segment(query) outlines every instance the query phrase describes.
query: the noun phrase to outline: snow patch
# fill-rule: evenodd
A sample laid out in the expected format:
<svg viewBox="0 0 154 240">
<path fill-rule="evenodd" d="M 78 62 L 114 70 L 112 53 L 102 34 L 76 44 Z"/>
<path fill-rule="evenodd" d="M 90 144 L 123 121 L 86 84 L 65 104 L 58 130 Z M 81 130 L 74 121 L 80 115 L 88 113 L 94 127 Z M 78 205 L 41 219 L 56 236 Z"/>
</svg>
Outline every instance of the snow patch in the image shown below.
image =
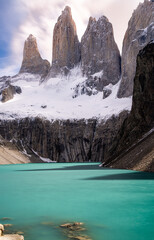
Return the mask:
<svg viewBox="0 0 154 240">
<path fill-rule="evenodd" d="M 15 119 L 27 117 L 34 117 L 39 116 L 45 118 L 49 120 L 61 120 L 88 119 L 93 118 L 102 119 L 106 119 L 113 115 L 118 115 L 121 111 L 126 110 L 130 111 L 132 103 L 132 98 L 117 98 L 117 92 L 119 87 L 119 83 L 115 85 L 110 84 L 106 88 L 112 89 L 110 96 L 103 100 L 103 93 L 99 92 L 96 94 L 89 96 L 85 95 L 80 95 L 76 98 L 72 98 L 75 88 L 78 84 L 82 83 L 87 79 L 82 74 L 80 66 L 78 66 L 70 71 L 70 73 L 67 77 L 61 76 L 56 78 L 52 78 L 42 83 L 39 75 L 25 74 L 20 74 L 15 76 L 11 78 L 11 84 L 15 84 L 16 86 L 20 86 L 22 90 L 22 94 L 16 94 L 13 99 L 5 103 L 0 102 L 0 119 Z"/>
<path fill-rule="evenodd" d="M 35 151 L 32 149 L 33 153 L 35 153 L 35 155 L 36 155 L 43 161 L 49 163 L 56 163 L 56 161 L 52 161 L 51 159 L 42 157 Z"/>
<path fill-rule="evenodd" d="M 98 77 L 96 78 L 101 78 L 103 75 L 103 70 L 101 70 L 101 71 L 96 73 L 92 75 L 93 78 Z"/>
</svg>

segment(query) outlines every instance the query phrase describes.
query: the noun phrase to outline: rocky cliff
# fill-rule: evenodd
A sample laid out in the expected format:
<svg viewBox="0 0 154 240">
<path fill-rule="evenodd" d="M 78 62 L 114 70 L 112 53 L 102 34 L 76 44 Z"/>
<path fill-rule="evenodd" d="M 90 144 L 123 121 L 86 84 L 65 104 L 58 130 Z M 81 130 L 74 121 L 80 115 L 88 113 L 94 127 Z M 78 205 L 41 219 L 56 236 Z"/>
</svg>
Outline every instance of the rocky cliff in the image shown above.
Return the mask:
<svg viewBox="0 0 154 240">
<path fill-rule="evenodd" d="M 130 20 L 128 24 L 128 28 L 125 34 L 123 42 L 122 57 L 122 78 L 121 83 L 118 94 L 118 97 L 127 97 L 132 95 L 133 93 L 133 80 L 135 75 L 136 65 L 136 59 L 137 55 L 139 52 L 139 50 L 143 49 L 150 41 L 154 39 L 154 3 L 151 1 L 145 0 L 144 3 L 140 3 L 136 10 L 134 11 Z"/>
<path fill-rule="evenodd" d="M 19 151 L 18 147 L 14 144 L 5 140 L 0 136 L 0 164 L 13 164 L 28 163 L 30 162 L 29 158 L 26 155 Z"/>
<path fill-rule="evenodd" d="M 49 77 L 52 77 L 60 73 L 62 73 L 67 74 L 69 70 L 79 63 L 80 59 L 80 46 L 76 30 L 76 26 L 71 13 L 71 8 L 67 6 L 66 6 L 58 20 L 54 28 L 53 35 L 53 42 L 52 61 L 52 65 L 50 70 Z"/>
<path fill-rule="evenodd" d="M 125 110 L 117 117 L 114 116 L 106 121 L 106 122 L 102 120 L 101 124 L 97 119 L 83 120 L 85 119 L 70 121 L 72 120 L 62 121 L 55 121 L 51 122 L 42 118 L 27 118 L 19 120 L 8 121 L 0 120 L 0 133 L 5 139 L 9 140 L 14 139 L 18 146 L 24 148 L 27 153 L 31 155 L 32 153 L 37 152 L 38 155 L 59 162 L 68 162 L 101 161 L 104 156 L 105 149 L 110 146 L 112 140 L 116 135 L 125 118 L 126 118 L 128 114 Z"/>
<path fill-rule="evenodd" d="M 23 59 L 21 67 L 19 73 L 26 73 L 39 74 L 43 76 L 43 77 L 47 75 L 48 72 L 50 67 L 50 63 L 46 60 L 43 60 L 40 55 L 37 45 L 36 39 L 31 33 L 25 42 L 23 53 Z"/>
<path fill-rule="evenodd" d="M 128 117 L 124 122 L 112 146 L 109 150 L 105 160 L 105 166 L 109 166 L 127 168 L 132 168 L 138 163 L 135 161 L 141 162 L 146 155 L 151 153 L 151 162 L 145 162 L 145 166 L 141 170 L 154 170 L 153 154 L 154 150 L 154 136 L 153 132 L 154 128 L 154 70 L 154 40 L 143 49 L 139 53 L 137 59 L 137 63 L 136 74 L 134 80 L 133 100 L 132 109 Z M 132 152 L 130 151 L 136 147 L 136 154 L 137 155 L 131 155 Z M 127 160 L 123 161 L 123 159 L 128 152 L 130 152 L 128 156 Z M 143 142 L 144 138 L 146 144 L 142 144 L 139 149 L 136 146 L 139 146 L 140 143 L 145 143 Z M 145 153 L 145 155 L 142 154 Z"/>
<path fill-rule="evenodd" d="M 101 89 L 110 83 L 114 84 L 118 82 L 120 75 L 120 63 L 121 65 L 120 58 L 120 54 L 117 46 L 114 39 L 112 24 L 109 21 L 105 16 L 101 16 L 98 20 L 97 22 L 95 18 L 90 17 L 88 25 L 86 30 L 82 38 L 81 43 L 81 61 L 83 73 L 87 75 L 88 76 L 94 75 L 95 73 L 102 72 L 98 78 L 96 74 L 94 81 L 98 81 L 99 80 L 98 88 Z"/>
</svg>

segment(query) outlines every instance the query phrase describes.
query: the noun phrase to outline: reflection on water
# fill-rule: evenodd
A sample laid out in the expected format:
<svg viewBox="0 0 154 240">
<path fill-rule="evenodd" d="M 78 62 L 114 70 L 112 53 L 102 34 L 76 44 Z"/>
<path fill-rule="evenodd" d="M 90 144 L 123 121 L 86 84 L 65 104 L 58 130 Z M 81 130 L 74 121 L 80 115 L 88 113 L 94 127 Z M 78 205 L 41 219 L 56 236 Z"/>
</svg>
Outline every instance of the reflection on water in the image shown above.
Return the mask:
<svg viewBox="0 0 154 240">
<path fill-rule="evenodd" d="M 85 227 L 84 235 L 89 236 L 94 240 L 152 240 L 154 232 L 153 228 L 154 214 L 154 209 L 153 205 L 154 197 L 154 173 L 148 173 L 136 172 L 125 170 L 116 170 L 99 168 L 99 164 L 93 163 L 53 163 L 49 164 L 28 164 L 20 165 L 0 166 L 0 181 L 1 185 L 0 202 L 1 209 L 0 214 L 0 218 L 5 217 L 11 217 L 12 220 L 0 220 L 0 223 L 10 223 L 14 225 L 7 231 L 14 232 L 24 232 L 25 240 L 45 240 L 52 239 L 56 240 L 71 239 L 70 231 L 69 233 L 70 239 L 66 234 L 59 226 L 62 224 L 70 222 L 83 222 Z"/>
</svg>

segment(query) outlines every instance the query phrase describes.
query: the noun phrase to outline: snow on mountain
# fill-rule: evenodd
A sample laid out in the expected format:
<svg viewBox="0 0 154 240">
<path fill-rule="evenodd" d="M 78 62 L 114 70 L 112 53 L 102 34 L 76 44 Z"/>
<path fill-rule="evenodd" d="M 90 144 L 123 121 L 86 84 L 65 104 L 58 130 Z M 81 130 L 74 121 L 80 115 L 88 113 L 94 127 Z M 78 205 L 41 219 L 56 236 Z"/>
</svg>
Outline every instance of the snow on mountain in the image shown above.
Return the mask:
<svg viewBox="0 0 154 240">
<path fill-rule="evenodd" d="M 87 119 L 92 118 L 105 119 L 109 118 L 112 114 L 118 115 L 123 109 L 129 110 L 131 109 L 132 99 L 131 97 L 118 99 L 116 96 L 120 82 L 115 85 L 110 84 L 109 88 L 112 90 L 111 95 L 105 99 L 103 99 L 103 94 L 104 93 L 100 92 L 96 95 L 80 95 L 76 98 L 73 98 L 74 90 L 77 85 L 85 81 L 86 78 L 82 76 L 80 67 L 75 67 L 77 68 L 72 69 L 69 76 L 57 76 L 56 78 L 52 78 L 42 83 L 39 75 L 25 74 L 20 74 L 13 77 L 10 79 L 12 85 L 20 86 L 22 90 L 22 94 L 16 94 L 13 99 L 5 103 L 0 102 L 0 119 L 9 119 L 29 117 L 35 117 L 37 116 L 44 117 L 50 120 L 61 119 Z"/>
</svg>

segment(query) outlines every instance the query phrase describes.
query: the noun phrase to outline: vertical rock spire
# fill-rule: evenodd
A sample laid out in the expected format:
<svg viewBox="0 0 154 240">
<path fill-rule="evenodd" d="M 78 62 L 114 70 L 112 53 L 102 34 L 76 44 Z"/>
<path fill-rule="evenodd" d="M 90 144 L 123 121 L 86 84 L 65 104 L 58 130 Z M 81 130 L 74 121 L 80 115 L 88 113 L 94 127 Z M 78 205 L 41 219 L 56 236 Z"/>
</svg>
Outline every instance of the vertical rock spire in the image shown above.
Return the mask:
<svg viewBox="0 0 154 240">
<path fill-rule="evenodd" d="M 68 70 L 74 67 L 80 60 L 80 46 L 76 30 L 76 26 L 71 13 L 71 8 L 67 6 L 66 6 L 62 13 L 58 19 L 56 24 L 55 25 L 53 33 L 53 43 L 52 62 L 52 66 L 49 75 L 52 76 L 57 74 L 64 70 Z"/>
<path fill-rule="evenodd" d="M 120 73 L 120 54 L 117 46 L 114 39 L 112 24 L 109 21 L 105 16 L 103 16 L 98 19 L 98 21 L 94 18 L 90 17 L 88 25 L 86 30 L 81 40 L 81 60 L 83 72 L 88 76 L 92 75 L 98 72 L 102 71 L 102 75 L 100 77 L 99 75 L 99 80 L 97 89 L 100 90 L 104 87 L 103 86 L 107 85 L 111 83 L 115 84 L 119 79 Z"/>
<path fill-rule="evenodd" d="M 35 37 L 31 34 L 30 34 L 26 41 L 25 41 L 23 53 L 23 59 L 19 74 L 20 73 L 25 73 L 40 74 L 44 76 L 47 75 L 48 72 L 50 67 L 50 63 L 46 60 L 43 60 L 40 55 L 37 45 L 37 42 Z"/>
</svg>

